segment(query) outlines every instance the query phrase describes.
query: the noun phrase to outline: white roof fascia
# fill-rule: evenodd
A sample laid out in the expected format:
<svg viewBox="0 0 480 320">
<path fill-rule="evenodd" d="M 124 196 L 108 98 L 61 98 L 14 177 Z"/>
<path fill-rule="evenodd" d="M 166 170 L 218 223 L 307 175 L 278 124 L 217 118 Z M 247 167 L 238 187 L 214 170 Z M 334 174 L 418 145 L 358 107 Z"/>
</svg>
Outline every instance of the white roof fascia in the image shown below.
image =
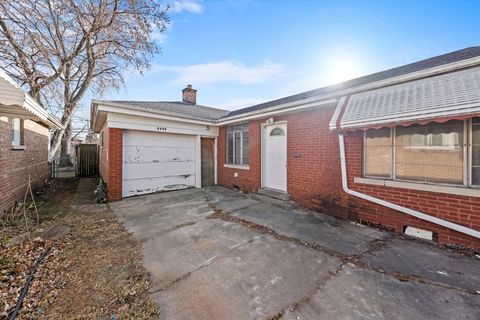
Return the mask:
<svg viewBox="0 0 480 320">
<path fill-rule="evenodd" d="M 476 57 L 457 62 L 431 68 L 406 74 L 401 76 L 393 77 L 383 80 L 373 82 L 347 89 L 335 91 L 323 95 L 319 95 L 311 98 L 299 100 L 273 106 L 269 108 L 261 109 L 229 117 L 222 118 L 220 122 L 221 124 L 232 119 L 243 118 L 253 114 L 260 114 L 264 112 L 271 111 L 284 108 L 291 103 L 307 103 L 311 101 L 319 101 L 365 91 L 389 86 L 422 78 L 429 77 L 436 75 L 470 67 L 480 65 L 480 57 Z"/>
<path fill-rule="evenodd" d="M 162 118 L 162 115 L 169 117 L 165 119 L 209 125 L 215 125 L 220 126 L 278 114 L 331 103 L 338 101 L 338 97 L 389 86 L 422 78 L 429 77 L 470 67 L 480 65 L 480 57 L 476 57 L 452 63 L 423 70 L 362 85 L 347 89 L 335 91 L 327 94 L 289 102 L 266 108 L 244 113 L 229 117 L 222 118 L 216 121 L 210 121 L 194 120 L 163 111 L 160 112 L 153 109 L 149 112 L 142 112 L 139 107 L 121 105 L 109 102 L 108 103 L 98 100 L 92 100 L 92 117 L 91 121 L 93 129 L 95 126 L 95 120 L 99 111 L 126 113 L 122 110 L 132 109 L 128 114 L 138 114 L 142 116 L 152 117 L 152 113 L 158 115 L 157 118 Z M 98 109 L 99 106 L 117 107 L 115 111 L 104 108 Z M 330 129 L 336 129 L 336 125 L 331 122 Z M 95 111 L 95 104 L 97 107 Z"/>
<path fill-rule="evenodd" d="M 139 107 L 122 105 L 113 103 L 107 103 L 93 100 L 92 104 L 96 105 L 95 114 L 95 119 L 98 113 L 103 111 L 106 112 L 110 112 L 119 113 L 137 116 L 148 117 L 177 121 L 196 124 L 207 125 L 213 126 L 217 124 L 213 121 L 201 120 L 197 120 L 191 119 L 187 117 L 182 117 L 167 111 L 160 111 L 152 109 L 153 110 L 148 109 L 148 112 L 146 109 Z"/>
<path fill-rule="evenodd" d="M 6 74 L 4 70 L 0 69 L 0 78 L 7 82 L 9 86 L 15 90 L 17 95 L 16 97 L 12 97 L 13 99 L 6 97 L 5 101 L 5 105 L 16 105 L 26 110 L 46 124 L 50 127 L 64 128 L 63 127 L 60 122 L 53 117 L 39 104 L 18 85 L 11 77 Z"/>
<path fill-rule="evenodd" d="M 220 120 L 217 125 L 221 126 L 255 119 L 260 118 L 298 111 L 305 109 L 325 106 L 325 105 L 337 103 L 338 99 L 336 98 L 327 99 L 321 98 L 320 99 L 316 98 L 317 99 L 312 99 L 298 100 L 287 104 L 283 104 L 281 109 L 277 108 L 270 108 L 262 109 L 262 112 L 255 113 L 250 115 L 246 114 L 241 117 L 231 118 L 225 118 Z"/>
</svg>

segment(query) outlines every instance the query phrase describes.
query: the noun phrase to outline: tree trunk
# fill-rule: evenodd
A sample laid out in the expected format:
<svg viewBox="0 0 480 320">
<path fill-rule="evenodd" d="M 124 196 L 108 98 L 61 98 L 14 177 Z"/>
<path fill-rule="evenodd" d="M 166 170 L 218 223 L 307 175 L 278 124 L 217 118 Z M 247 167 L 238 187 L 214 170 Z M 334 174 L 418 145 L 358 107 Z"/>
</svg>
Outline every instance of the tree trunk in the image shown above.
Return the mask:
<svg viewBox="0 0 480 320">
<path fill-rule="evenodd" d="M 68 167 L 73 165 L 71 161 L 69 151 L 70 153 L 70 147 L 72 132 L 72 121 L 70 120 L 65 129 L 65 131 L 61 139 L 60 161 L 59 164 L 60 167 Z"/>
<path fill-rule="evenodd" d="M 58 150 L 61 146 L 64 140 L 64 136 L 67 130 L 67 127 L 70 126 L 68 131 L 70 132 L 70 136 L 71 138 L 71 127 L 72 117 L 75 110 L 76 105 L 69 104 L 64 107 L 64 113 L 62 117 L 61 122 L 65 129 L 57 130 L 54 133 L 51 139 L 51 147 L 49 157 L 50 160 L 54 159 L 56 154 Z M 68 141 L 70 141 L 69 137 Z"/>
</svg>

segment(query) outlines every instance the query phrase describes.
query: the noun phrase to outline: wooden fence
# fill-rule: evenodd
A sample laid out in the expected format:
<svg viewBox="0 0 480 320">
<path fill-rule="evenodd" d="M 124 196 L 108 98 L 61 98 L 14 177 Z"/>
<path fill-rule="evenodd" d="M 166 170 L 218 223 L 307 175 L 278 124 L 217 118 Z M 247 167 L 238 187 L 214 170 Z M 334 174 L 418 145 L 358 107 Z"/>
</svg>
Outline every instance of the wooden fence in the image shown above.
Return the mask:
<svg viewBox="0 0 480 320">
<path fill-rule="evenodd" d="M 86 177 L 97 176 L 99 172 L 99 153 L 97 144 L 80 144 L 76 146 L 76 151 L 77 165 L 78 175 Z"/>
</svg>

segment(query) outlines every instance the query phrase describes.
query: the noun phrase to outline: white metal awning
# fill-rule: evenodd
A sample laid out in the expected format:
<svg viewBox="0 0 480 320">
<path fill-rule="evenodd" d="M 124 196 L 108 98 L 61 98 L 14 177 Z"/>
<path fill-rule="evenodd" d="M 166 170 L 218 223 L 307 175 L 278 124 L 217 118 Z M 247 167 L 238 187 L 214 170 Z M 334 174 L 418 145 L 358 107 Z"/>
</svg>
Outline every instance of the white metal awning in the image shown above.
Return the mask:
<svg viewBox="0 0 480 320">
<path fill-rule="evenodd" d="M 376 127 L 404 123 L 431 120 L 442 118 L 451 118 L 480 114 L 480 67 L 450 73 L 378 89 L 351 95 L 344 107 L 343 114 L 340 120 L 340 129 L 349 129 L 367 127 Z M 336 124 L 331 129 L 338 128 Z"/>
<path fill-rule="evenodd" d="M 61 123 L 51 115 L 29 95 L 25 93 L 23 89 L 10 77 L 0 68 L 0 116 L 17 117 L 39 121 L 51 128 L 62 128 Z"/>
</svg>

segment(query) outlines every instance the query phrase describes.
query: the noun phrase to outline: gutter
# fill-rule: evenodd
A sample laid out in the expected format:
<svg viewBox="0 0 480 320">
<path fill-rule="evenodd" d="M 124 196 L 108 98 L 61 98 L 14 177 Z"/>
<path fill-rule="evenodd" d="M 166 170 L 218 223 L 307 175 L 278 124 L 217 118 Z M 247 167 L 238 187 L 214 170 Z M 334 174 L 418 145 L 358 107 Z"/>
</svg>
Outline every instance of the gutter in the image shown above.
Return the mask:
<svg viewBox="0 0 480 320">
<path fill-rule="evenodd" d="M 415 210 L 392 203 L 351 189 L 348 187 L 347 166 L 346 168 L 345 148 L 344 137 L 343 133 L 339 133 L 339 138 L 340 160 L 341 164 L 342 186 L 345 193 L 380 205 L 406 214 L 441 226 L 467 235 L 480 239 L 480 231 L 475 230 L 464 226 L 441 219 Z"/>
<path fill-rule="evenodd" d="M 221 126 L 240 122 L 289 112 L 311 107 L 316 107 L 331 103 L 337 102 L 339 97 L 352 94 L 389 86 L 410 81 L 433 76 L 445 73 L 480 65 L 480 56 L 468 59 L 406 74 L 368 83 L 350 88 L 337 90 L 307 98 L 304 98 L 280 104 L 267 108 L 252 111 L 232 116 L 227 116 L 215 120 L 207 121 L 196 120 L 166 112 L 155 112 L 155 110 L 148 110 L 147 112 L 158 114 L 160 116 L 167 116 L 172 117 L 167 120 L 181 121 L 216 126 Z M 91 100 L 91 129 L 95 128 L 98 111 L 98 105 L 108 106 L 139 111 L 142 110 L 133 106 L 127 107 L 100 100 Z M 336 129 L 335 123 L 330 123 L 330 130 Z M 340 115 L 336 112 L 335 118 Z M 105 110 L 111 112 L 113 111 Z"/>
</svg>

